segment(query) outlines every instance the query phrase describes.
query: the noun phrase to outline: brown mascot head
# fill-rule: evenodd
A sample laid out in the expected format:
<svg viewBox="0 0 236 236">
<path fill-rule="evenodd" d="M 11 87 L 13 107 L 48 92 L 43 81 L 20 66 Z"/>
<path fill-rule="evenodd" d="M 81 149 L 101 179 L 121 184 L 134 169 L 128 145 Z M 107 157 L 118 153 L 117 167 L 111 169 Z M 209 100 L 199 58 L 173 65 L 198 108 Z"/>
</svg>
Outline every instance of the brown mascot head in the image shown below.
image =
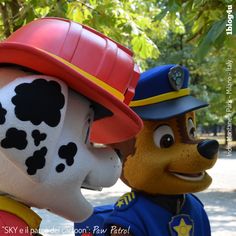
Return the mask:
<svg viewBox="0 0 236 236">
<path fill-rule="evenodd" d="M 210 168 L 215 164 L 217 157 L 219 145 L 217 141 L 213 140 L 197 140 L 195 133 L 196 130 L 194 110 L 207 106 L 207 104 L 189 95 L 188 83 L 189 75 L 187 68 L 176 65 L 164 65 L 152 69 L 143 73 L 137 87 L 135 97 L 131 105 L 133 109 L 144 121 L 144 129 L 136 136 L 134 152 L 125 158 L 123 166 L 122 180 L 133 189 L 150 194 L 171 194 L 169 195 L 197 192 L 204 190 L 211 184 L 211 177 L 207 174 L 206 170 Z"/>
</svg>

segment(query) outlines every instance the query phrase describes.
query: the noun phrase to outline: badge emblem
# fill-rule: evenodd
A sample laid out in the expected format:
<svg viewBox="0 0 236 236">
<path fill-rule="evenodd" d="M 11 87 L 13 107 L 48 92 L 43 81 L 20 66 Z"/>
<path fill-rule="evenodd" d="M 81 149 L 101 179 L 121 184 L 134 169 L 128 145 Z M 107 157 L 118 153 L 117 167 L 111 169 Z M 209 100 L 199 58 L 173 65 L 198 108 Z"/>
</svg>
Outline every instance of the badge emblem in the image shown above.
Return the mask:
<svg viewBox="0 0 236 236">
<path fill-rule="evenodd" d="M 123 195 L 123 196 L 119 198 L 120 199 L 116 202 L 115 206 L 115 209 L 119 211 L 124 210 L 125 210 L 136 202 L 136 196 L 134 192 L 130 192 Z"/>
<path fill-rule="evenodd" d="M 168 75 L 169 81 L 171 85 L 172 88 L 177 91 L 180 90 L 183 85 L 184 79 L 184 71 L 182 67 L 178 65 L 173 67 L 172 67 L 169 72 Z"/>
<path fill-rule="evenodd" d="M 194 230 L 194 223 L 192 219 L 191 219 L 189 215 L 181 214 L 173 217 L 169 223 L 170 235 L 173 236 L 193 236 Z"/>
</svg>

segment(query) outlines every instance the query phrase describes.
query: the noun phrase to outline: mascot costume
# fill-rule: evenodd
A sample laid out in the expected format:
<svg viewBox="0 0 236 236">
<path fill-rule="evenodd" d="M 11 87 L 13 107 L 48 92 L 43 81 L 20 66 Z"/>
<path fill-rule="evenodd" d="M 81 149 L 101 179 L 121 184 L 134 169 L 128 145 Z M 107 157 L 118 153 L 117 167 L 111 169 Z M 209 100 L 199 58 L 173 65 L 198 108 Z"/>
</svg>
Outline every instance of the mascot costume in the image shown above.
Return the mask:
<svg viewBox="0 0 236 236">
<path fill-rule="evenodd" d="M 76 228 L 84 228 L 89 225 L 91 235 L 98 235 L 98 225 L 105 235 L 162 236 L 211 236 L 209 221 L 202 203 L 192 193 L 204 190 L 211 184 L 211 177 L 205 172 L 215 164 L 217 157 L 219 145 L 216 140 L 197 140 L 196 135 L 195 117 L 194 110 L 207 106 L 207 104 L 189 95 L 190 91 L 188 87 L 189 73 L 187 69 L 178 65 L 164 65 L 152 69 L 143 73 L 137 86 L 134 99 L 131 103 L 132 109 L 144 120 L 144 129 L 136 136 L 133 153 L 127 156 L 123 161 L 123 168 L 121 179 L 133 190 L 120 198 L 114 205 L 95 208 L 94 215 L 82 224 L 77 224 Z"/>
<path fill-rule="evenodd" d="M 68 20 L 56 18 L 42 18 L 34 21 L 14 32 L 10 37 L 0 44 L 0 210 L 0 235 L 37 235 L 41 218 L 29 208 L 32 207 L 42 208 L 72 221 L 83 221 L 92 214 L 93 209 L 80 192 L 82 187 L 96 190 L 113 185 L 119 177 L 121 172 L 121 163 L 119 159 L 119 151 L 104 145 L 104 148 L 98 148 L 93 144 L 107 144 L 121 142 L 135 136 L 142 127 L 142 121 L 127 105 L 132 100 L 139 76 L 138 68 L 134 63 L 131 51 L 98 32 L 90 28 Z M 9 228 L 14 229 L 13 234 L 9 233 Z"/>
</svg>

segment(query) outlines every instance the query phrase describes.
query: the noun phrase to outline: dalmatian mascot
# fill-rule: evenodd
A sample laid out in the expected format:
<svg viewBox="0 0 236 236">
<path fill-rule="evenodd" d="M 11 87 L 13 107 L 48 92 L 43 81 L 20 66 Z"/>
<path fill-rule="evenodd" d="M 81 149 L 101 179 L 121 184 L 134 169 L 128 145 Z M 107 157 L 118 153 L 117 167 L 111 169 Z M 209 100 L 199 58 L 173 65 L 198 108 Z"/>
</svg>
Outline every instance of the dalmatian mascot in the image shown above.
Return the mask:
<svg viewBox="0 0 236 236">
<path fill-rule="evenodd" d="M 141 76 L 131 105 L 133 109 L 144 121 L 144 129 L 135 137 L 133 151 L 124 159 L 121 179 L 133 190 L 123 196 L 112 206 L 97 207 L 93 216 L 81 224 L 77 224 L 76 228 L 83 228 L 87 225 L 91 226 L 90 235 L 98 235 L 98 225 L 103 231 L 103 235 L 164 236 L 211 236 L 209 221 L 202 203 L 193 193 L 202 191 L 210 185 L 212 180 L 206 171 L 214 165 L 217 159 L 219 145 L 216 140 L 198 140 L 196 134 L 195 116 L 194 111 L 207 105 L 207 104 L 191 96 L 188 86 L 189 74 L 187 68 L 177 65 L 163 65 L 144 72 Z"/>
<path fill-rule="evenodd" d="M 130 109 L 128 105 L 134 94 L 134 90 L 139 77 L 138 67 L 134 63 L 132 54 L 129 50 L 100 33 L 88 27 L 65 19 L 55 18 L 42 18 L 34 21 L 14 32 L 10 37 L 0 44 L 0 235 L 37 235 L 41 219 L 30 207 L 35 207 L 48 210 L 71 221 L 82 221 L 92 214 L 93 209 L 80 192 L 82 187 L 95 190 L 113 185 L 119 177 L 121 172 L 121 163 L 119 157 L 119 151 L 109 147 L 110 143 L 122 142 L 136 135 L 142 127 L 142 120 Z M 15 234 L 9 234 L 6 230 L 14 226 Z M 106 144 L 104 148 L 97 148 L 96 144 Z"/>
</svg>

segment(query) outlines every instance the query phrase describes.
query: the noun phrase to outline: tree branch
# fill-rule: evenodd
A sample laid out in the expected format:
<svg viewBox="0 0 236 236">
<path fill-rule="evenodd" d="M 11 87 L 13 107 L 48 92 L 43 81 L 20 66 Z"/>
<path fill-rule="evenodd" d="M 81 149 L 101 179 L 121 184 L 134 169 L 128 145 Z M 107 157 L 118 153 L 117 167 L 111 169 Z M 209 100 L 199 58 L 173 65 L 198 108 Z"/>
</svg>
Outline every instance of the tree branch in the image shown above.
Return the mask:
<svg viewBox="0 0 236 236">
<path fill-rule="evenodd" d="M 7 5 L 3 3 L 0 3 L 0 12 L 2 16 L 3 25 L 4 29 L 4 33 L 3 31 L 5 37 L 8 37 L 11 33 L 11 27 L 9 21 L 9 17 L 8 12 Z"/>
<path fill-rule="evenodd" d="M 8 5 L 11 10 L 11 15 L 12 15 L 11 19 L 9 19 L 11 23 L 13 30 L 13 32 L 17 30 L 20 27 L 16 25 L 15 25 L 14 21 L 16 18 L 16 17 L 19 13 L 20 7 L 21 7 L 17 0 L 11 0 L 13 1 L 9 1 L 8 4 Z"/>
</svg>

